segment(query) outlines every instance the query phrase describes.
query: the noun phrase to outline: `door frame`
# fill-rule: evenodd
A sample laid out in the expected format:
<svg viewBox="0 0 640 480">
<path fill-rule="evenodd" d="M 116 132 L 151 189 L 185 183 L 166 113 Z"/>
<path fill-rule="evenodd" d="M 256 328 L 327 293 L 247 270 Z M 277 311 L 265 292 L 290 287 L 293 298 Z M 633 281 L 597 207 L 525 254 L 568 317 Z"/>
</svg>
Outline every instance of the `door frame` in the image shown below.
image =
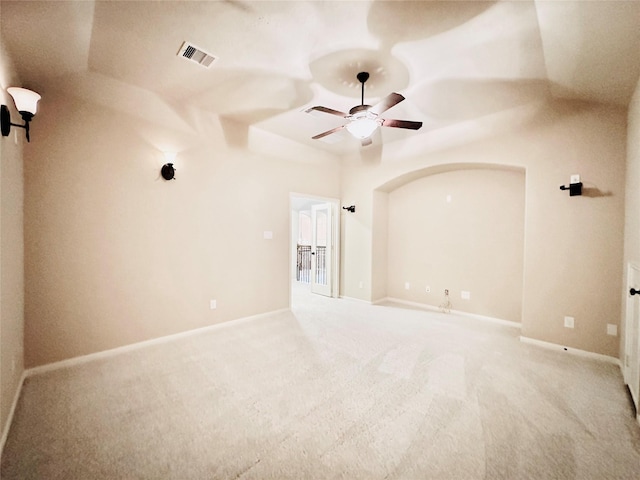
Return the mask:
<svg viewBox="0 0 640 480">
<path fill-rule="evenodd" d="M 312 204 L 317 204 L 326 203 L 330 204 L 332 211 L 331 240 L 332 240 L 332 257 L 331 261 L 332 265 L 332 279 L 331 297 L 335 298 L 339 298 L 340 287 L 339 283 L 340 277 L 340 200 L 335 198 L 316 196 L 302 193 L 290 192 L 289 211 L 289 230 L 290 234 L 289 249 L 289 294 L 289 306 L 291 306 L 291 286 L 293 281 L 295 281 L 295 266 L 297 238 L 296 235 L 298 233 L 293 231 L 295 225 L 293 215 L 298 212 L 295 205 L 299 201 L 304 200 L 308 201 Z"/>
<path fill-rule="evenodd" d="M 629 292 L 631 288 L 640 288 L 640 265 L 630 261 L 627 266 L 627 276 L 625 296 L 626 296 L 625 311 L 625 326 L 624 351 L 621 359 L 624 382 L 628 387 L 636 408 L 637 419 L 640 424 L 640 375 L 637 374 L 640 372 L 640 319 L 634 318 L 634 313 L 640 312 L 640 305 L 633 303 L 639 301 L 636 296 L 631 296 Z M 631 358 L 634 352 L 638 358 Z M 638 378 L 632 378 L 635 374 Z M 635 331 L 635 337 L 632 335 Z"/>
<path fill-rule="evenodd" d="M 322 203 L 315 203 L 311 205 L 311 222 L 312 226 L 311 257 L 311 274 L 310 276 L 311 292 L 326 296 L 332 296 L 333 280 L 333 256 L 334 252 L 333 227 L 334 206 L 327 201 Z M 319 240 L 318 225 L 318 212 L 326 212 L 326 227 L 325 246 L 325 283 L 318 283 L 318 262 L 320 258 L 318 240 Z"/>
</svg>

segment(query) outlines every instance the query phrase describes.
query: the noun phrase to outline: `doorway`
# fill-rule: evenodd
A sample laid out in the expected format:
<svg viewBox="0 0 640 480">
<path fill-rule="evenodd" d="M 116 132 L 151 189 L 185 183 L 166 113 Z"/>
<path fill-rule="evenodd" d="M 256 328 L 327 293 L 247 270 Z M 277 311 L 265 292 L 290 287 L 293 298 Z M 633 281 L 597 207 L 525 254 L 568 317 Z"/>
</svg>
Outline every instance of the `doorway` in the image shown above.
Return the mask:
<svg viewBox="0 0 640 480">
<path fill-rule="evenodd" d="M 290 306 L 292 291 L 303 292 L 331 297 L 338 297 L 339 291 L 338 279 L 339 259 L 339 217 L 338 213 L 339 203 L 337 199 L 315 197 L 291 193 L 290 201 Z"/>
<path fill-rule="evenodd" d="M 623 369 L 624 380 L 628 387 L 634 403 L 638 420 L 640 421 L 640 414 L 638 414 L 640 403 L 640 295 L 630 295 L 631 289 L 637 290 L 640 289 L 640 266 L 629 262 L 627 273 L 627 294 L 625 318 L 625 345 Z"/>
</svg>

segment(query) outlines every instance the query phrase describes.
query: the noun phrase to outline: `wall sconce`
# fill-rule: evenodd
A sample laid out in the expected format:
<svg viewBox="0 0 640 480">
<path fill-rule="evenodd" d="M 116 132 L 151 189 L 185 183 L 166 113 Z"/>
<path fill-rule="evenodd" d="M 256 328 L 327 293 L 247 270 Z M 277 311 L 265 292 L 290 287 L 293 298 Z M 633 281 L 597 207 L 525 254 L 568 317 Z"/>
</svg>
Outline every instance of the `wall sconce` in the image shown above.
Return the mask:
<svg viewBox="0 0 640 480">
<path fill-rule="evenodd" d="M 6 90 L 12 96 L 15 105 L 25 123 L 23 125 L 12 123 L 7 105 L 1 105 L 0 117 L 1 131 L 3 136 L 9 136 L 11 126 L 25 128 L 26 132 L 26 138 L 28 142 L 30 141 L 29 124 L 37 110 L 37 103 L 41 98 L 40 94 L 27 89 L 16 87 L 11 87 Z"/>
<path fill-rule="evenodd" d="M 164 152 L 164 156 L 167 163 L 163 165 L 161 169 L 161 173 L 162 177 L 166 180 L 175 180 L 175 169 L 172 162 L 175 161 L 176 153 L 172 152 Z"/>
<path fill-rule="evenodd" d="M 347 212 L 355 213 L 355 205 L 350 205 L 352 206 L 344 206 L 342 207 L 343 209 L 349 211 Z"/>
<path fill-rule="evenodd" d="M 569 190 L 571 196 L 578 196 L 582 195 L 582 188 L 583 184 L 580 180 L 580 174 L 576 174 L 570 176 L 570 182 L 569 186 L 563 185 L 560 186 L 560 190 Z"/>
</svg>

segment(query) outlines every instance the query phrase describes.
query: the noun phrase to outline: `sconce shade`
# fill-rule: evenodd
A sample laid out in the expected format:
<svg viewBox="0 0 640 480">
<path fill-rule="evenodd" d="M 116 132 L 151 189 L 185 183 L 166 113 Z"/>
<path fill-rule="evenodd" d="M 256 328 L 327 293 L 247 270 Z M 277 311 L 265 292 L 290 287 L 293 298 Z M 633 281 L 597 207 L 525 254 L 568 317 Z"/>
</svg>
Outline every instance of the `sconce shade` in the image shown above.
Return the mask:
<svg viewBox="0 0 640 480">
<path fill-rule="evenodd" d="M 2 136 L 8 136 L 10 132 L 11 126 L 13 126 L 25 129 L 26 138 L 29 143 L 30 139 L 30 130 L 29 125 L 37 110 L 37 104 L 41 97 L 38 93 L 32 91 L 24 88 L 16 87 L 11 87 L 6 90 L 12 97 L 16 107 L 24 121 L 23 125 L 12 123 L 8 107 L 5 105 L 1 105 L 0 118 L 1 130 Z"/>
<path fill-rule="evenodd" d="M 20 113 L 27 112 L 34 116 L 37 111 L 37 104 L 41 97 L 38 93 L 32 91 L 24 88 L 16 87 L 11 87 L 6 90 L 13 98 L 16 108 Z"/>
</svg>

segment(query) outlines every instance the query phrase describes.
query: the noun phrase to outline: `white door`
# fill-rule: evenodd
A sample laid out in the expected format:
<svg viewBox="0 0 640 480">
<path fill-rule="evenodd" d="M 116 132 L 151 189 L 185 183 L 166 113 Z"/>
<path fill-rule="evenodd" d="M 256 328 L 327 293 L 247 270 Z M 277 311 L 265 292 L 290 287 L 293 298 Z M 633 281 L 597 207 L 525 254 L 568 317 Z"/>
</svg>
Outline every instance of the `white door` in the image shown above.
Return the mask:
<svg viewBox="0 0 640 480">
<path fill-rule="evenodd" d="M 630 390 L 637 412 L 640 406 L 640 293 L 631 294 L 632 288 L 633 291 L 640 290 L 640 266 L 631 263 L 628 265 L 627 286 L 627 296 L 625 326 L 624 379 Z"/>
<path fill-rule="evenodd" d="M 322 203 L 324 204 L 312 205 L 312 217 L 311 274 L 311 292 L 328 296 L 332 296 L 332 272 L 333 256 L 332 207 L 330 203 Z"/>
</svg>

